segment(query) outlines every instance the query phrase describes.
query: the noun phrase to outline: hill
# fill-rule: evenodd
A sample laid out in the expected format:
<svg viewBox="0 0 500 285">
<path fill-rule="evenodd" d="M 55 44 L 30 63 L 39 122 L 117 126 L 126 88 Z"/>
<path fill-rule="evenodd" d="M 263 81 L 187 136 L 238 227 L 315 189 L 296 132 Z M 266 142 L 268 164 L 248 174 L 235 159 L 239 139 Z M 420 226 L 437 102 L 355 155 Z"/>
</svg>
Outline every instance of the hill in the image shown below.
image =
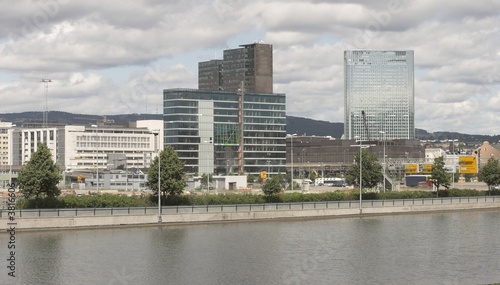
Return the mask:
<svg viewBox="0 0 500 285">
<path fill-rule="evenodd" d="M 123 125 L 127 125 L 129 121 L 144 120 L 162 120 L 163 114 L 125 114 L 102 116 L 98 115 L 76 114 L 66 112 L 50 111 L 48 115 L 49 121 L 51 125 L 79 124 L 96 124 L 97 121 L 105 119 L 116 124 Z M 291 116 L 286 116 L 286 129 L 288 134 L 306 135 L 341 137 L 344 131 L 344 124 L 339 122 L 330 122 Z M 481 143 L 488 140 L 491 143 L 500 141 L 500 135 L 472 135 L 453 132 L 447 132 L 443 131 L 430 133 L 421 129 L 416 129 L 416 138 L 424 140 L 444 140 L 455 139 L 470 143 Z M 41 123 L 43 116 L 43 112 L 23 112 L 19 113 L 8 113 L 0 114 L 0 121 L 8 122 L 12 122 L 18 126 Z"/>
</svg>

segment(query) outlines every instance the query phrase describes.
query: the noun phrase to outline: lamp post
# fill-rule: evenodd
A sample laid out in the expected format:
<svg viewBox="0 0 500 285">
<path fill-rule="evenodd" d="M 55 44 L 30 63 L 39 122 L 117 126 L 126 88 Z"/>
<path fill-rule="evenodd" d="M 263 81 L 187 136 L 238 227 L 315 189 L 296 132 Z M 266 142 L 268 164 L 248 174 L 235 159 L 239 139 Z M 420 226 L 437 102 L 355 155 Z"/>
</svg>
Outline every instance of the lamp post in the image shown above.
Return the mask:
<svg viewBox="0 0 500 285">
<path fill-rule="evenodd" d="M 293 191 L 294 175 L 294 160 L 293 153 L 294 155 L 293 141 L 293 137 L 298 135 L 296 134 L 292 134 L 291 136 L 290 134 L 291 146 L 291 191 Z"/>
<path fill-rule="evenodd" d="M 360 136 L 356 136 L 353 138 L 358 139 L 359 144 L 357 145 L 350 145 L 353 147 L 359 147 L 359 166 L 360 170 L 359 177 L 359 211 L 361 215 L 362 213 L 362 149 L 370 147 L 372 145 L 362 145 L 362 141 Z"/>
<path fill-rule="evenodd" d="M 160 223 L 162 222 L 161 211 L 161 175 L 160 177 L 161 169 L 161 157 L 160 148 L 158 145 L 158 223 Z M 155 137 L 155 141 L 156 143 L 156 139 L 160 132 L 160 130 L 153 130 L 152 133 L 153 133 Z"/>
<path fill-rule="evenodd" d="M 305 172 L 306 168 L 305 170 L 305 165 L 304 154 L 306 150 L 304 149 L 302 149 L 301 154 L 301 167 L 302 171 L 301 180 L 302 178 L 301 182 L 302 186 L 301 184 L 301 189 L 304 190 L 304 184 Z"/>
<path fill-rule="evenodd" d="M 383 131 L 378 132 L 381 134 L 382 134 L 383 142 L 383 190 L 385 193 L 386 187 L 386 177 L 385 179 L 386 171 L 386 160 L 385 156 L 386 146 L 386 139 L 385 132 Z"/>
<path fill-rule="evenodd" d="M 92 125 L 92 127 L 95 127 L 96 141 L 96 169 L 97 183 L 96 190 L 98 194 L 100 193 L 99 188 L 99 142 L 98 129 L 98 125 Z"/>
<path fill-rule="evenodd" d="M 454 187 L 454 175 L 456 170 L 455 157 L 454 145 L 455 141 L 458 141 L 458 139 L 452 139 L 454 140 L 450 140 L 452 144 L 452 157 L 451 155 L 452 161 L 452 168 L 453 166 L 452 173 L 452 187 Z"/>
</svg>

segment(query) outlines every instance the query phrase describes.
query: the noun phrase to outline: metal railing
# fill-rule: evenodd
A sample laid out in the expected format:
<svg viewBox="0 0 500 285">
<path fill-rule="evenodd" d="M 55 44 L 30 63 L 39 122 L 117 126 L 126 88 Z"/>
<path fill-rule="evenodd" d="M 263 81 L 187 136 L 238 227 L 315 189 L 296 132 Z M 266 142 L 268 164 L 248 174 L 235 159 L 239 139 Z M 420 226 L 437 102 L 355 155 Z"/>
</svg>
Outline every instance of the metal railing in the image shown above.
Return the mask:
<svg viewBox="0 0 500 285">
<path fill-rule="evenodd" d="M 161 209 L 163 215 L 170 215 L 190 213 L 243 212 L 300 210 L 323 209 L 344 209 L 359 208 L 359 200 L 352 200 L 350 201 L 303 202 L 289 203 L 242 204 L 218 205 L 173 206 L 162 206 Z M 14 210 L 16 218 L 58 217 L 74 217 L 97 216 L 124 215 L 158 215 L 158 207 L 120 207 L 118 208 L 71 208 L 49 209 L 20 209 Z M 452 204 L 491 203 L 500 203 L 500 196 L 477 196 L 473 197 L 453 197 L 382 200 L 362 200 L 362 208 L 387 207 L 439 205 Z M 8 218 L 8 210 L 0 209 L 0 219 Z"/>
</svg>

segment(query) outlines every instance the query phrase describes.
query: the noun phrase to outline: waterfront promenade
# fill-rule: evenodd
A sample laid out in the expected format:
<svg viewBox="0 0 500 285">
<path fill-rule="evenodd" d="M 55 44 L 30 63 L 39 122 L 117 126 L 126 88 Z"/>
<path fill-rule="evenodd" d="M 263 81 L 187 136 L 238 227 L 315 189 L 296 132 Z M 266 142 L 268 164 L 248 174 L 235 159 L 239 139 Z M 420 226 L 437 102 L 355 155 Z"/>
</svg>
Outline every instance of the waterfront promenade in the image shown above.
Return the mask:
<svg viewBox="0 0 500 285">
<path fill-rule="evenodd" d="M 360 208 L 359 201 L 343 201 L 287 203 L 251 204 L 193 206 L 165 206 L 161 208 L 162 225 L 168 225 L 186 223 L 202 223 L 268 220 L 275 219 L 295 219 L 333 217 L 343 217 L 419 213 L 426 212 L 500 208 L 500 196 L 480 196 L 478 197 L 459 197 L 383 200 L 364 200 Z M 91 208 L 69 209 L 41 209 L 15 210 L 16 230 L 57 229 L 143 225 L 158 225 L 158 207 L 130 207 L 128 208 Z M 5 209 L 0 214 L 0 227 L 8 228 L 8 213 Z"/>
</svg>

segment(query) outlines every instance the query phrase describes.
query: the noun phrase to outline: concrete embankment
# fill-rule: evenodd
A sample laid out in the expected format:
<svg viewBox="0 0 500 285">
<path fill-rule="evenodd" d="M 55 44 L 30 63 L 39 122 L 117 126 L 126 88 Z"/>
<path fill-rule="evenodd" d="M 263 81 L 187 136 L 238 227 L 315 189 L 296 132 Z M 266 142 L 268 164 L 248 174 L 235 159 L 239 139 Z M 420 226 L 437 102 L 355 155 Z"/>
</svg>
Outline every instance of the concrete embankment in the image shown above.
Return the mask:
<svg viewBox="0 0 500 285">
<path fill-rule="evenodd" d="M 498 202 L 433 205 L 418 205 L 387 207 L 364 207 L 361 215 L 359 208 L 348 208 L 293 210 L 226 212 L 190 213 L 166 214 L 162 215 L 162 225 L 169 225 L 187 223 L 204 223 L 234 221 L 250 221 L 280 219 L 331 217 L 347 217 L 380 215 L 401 214 L 443 211 L 470 210 L 477 209 L 500 209 L 500 201 Z M 108 216 L 47 217 L 25 218 L 15 218 L 15 224 L 16 230 L 61 229 L 89 228 L 146 225 L 158 225 L 158 215 L 110 215 Z M 0 228 L 7 229 L 11 226 L 8 219 L 5 217 L 0 220 Z"/>
</svg>

